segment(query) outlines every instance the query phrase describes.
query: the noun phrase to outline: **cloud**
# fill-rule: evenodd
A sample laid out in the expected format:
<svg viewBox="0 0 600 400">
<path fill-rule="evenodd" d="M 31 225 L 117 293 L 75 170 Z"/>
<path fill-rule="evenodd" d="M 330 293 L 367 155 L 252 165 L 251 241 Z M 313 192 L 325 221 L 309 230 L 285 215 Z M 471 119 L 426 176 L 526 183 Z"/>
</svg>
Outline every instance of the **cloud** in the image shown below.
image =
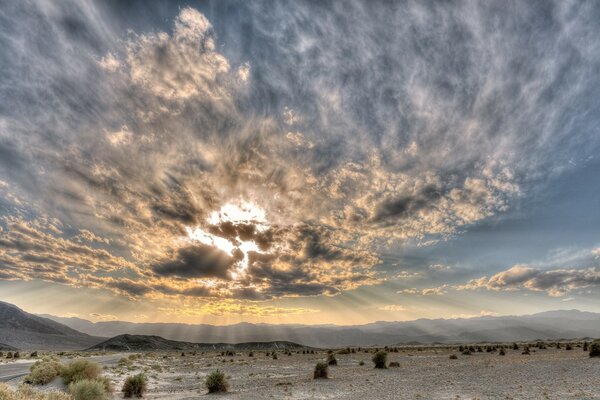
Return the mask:
<svg viewBox="0 0 600 400">
<path fill-rule="evenodd" d="M 544 291 L 554 297 L 558 297 L 575 290 L 600 286 L 600 272 L 595 268 L 543 270 L 522 265 L 517 265 L 488 278 L 484 277 L 469 281 L 467 284 L 457 287 L 458 290 L 470 290 L 483 288 L 496 291 L 503 290 L 511 290 L 526 289 L 534 291 Z"/>
<path fill-rule="evenodd" d="M 384 282 L 381 255 L 409 242 L 426 244 L 458 234 L 462 229 L 507 211 L 515 202 L 569 167 L 567 160 L 596 154 L 600 147 L 596 124 L 588 115 L 597 115 L 598 61 L 594 4 L 524 3 L 503 10 L 485 2 L 474 6 L 412 3 L 401 7 L 356 1 L 341 3 L 288 2 L 274 5 L 267 2 L 242 3 L 227 29 L 214 25 L 199 11 L 185 6 L 163 24 L 150 26 L 145 19 L 132 28 L 117 4 L 100 6 L 91 2 L 70 1 L 58 4 L 22 2 L 0 10 L 0 64 L 4 78 L 0 90 L 0 276 L 4 279 L 38 279 L 110 290 L 133 297 L 192 299 L 201 298 L 263 300 L 286 296 L 332 295 L 361 286 Z M 524 266 L 480 282 L 483 288 L 527 287 L 545 290 L 582 286 L 592 272 L 545 274 Z M 265 220 L 211 221 L 211 215 L 241 200 L 260 206 Z M 187 233 L 199 230 L 222 240 L 209 244 L 190 238 Z M 448 287 L 413 289 L 418 294 L 444 294 Z M 226 6 L 218 4 L 213 11 L 218 16 Z"/>
</svg>

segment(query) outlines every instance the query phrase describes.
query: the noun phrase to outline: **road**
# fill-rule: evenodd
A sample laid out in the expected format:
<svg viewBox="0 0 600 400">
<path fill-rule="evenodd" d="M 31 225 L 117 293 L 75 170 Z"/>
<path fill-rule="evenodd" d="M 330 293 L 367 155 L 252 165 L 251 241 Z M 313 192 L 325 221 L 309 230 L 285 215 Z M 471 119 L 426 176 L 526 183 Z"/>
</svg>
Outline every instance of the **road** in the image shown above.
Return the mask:
<svg viewBox="0 0 600 400">
<path fill-rule="evenodd" d="M 5 382 L 27 375 L 30 367 L 36 360 L 20 361 L 3 364 L 0 364 L 0 382 Z M 112 365 L 117 363 L 124 356 L 121 354 L 110 354 L 112 355 L 83 357 L 84 358 L 102 365 Z M 61 361 L 66 363 L 72 360 L 69 359 L 62 359 Z"/>
</svg>

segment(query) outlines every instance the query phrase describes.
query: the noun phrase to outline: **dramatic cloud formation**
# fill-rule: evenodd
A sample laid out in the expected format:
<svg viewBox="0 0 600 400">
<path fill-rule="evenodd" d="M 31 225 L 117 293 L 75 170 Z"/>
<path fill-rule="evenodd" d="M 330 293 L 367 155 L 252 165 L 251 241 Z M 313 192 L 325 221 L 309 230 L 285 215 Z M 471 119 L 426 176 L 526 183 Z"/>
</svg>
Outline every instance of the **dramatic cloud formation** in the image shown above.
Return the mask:
<svg viewBox="0 0 600 400">
<path fill-rule="evenodd" d="M 131 298 L 186 299 L 210 314 L 247 313 L 275 316 L 284 310 L 239 303 L 288 297 L 330 295 L 399 278 L 402 266 L 389 262 L 407 246 L 432 246 L 509 210 L 518 200 L 533 194 L 576 164 L 585 163 L 600 149 L 597 121 L 600 59 L 598 6 L 595 2 L 495 3 L 273 2 L 235 2 L 235 7 L 214 3 L 209 13 L 189 7 L 165 6 L 160 19 L 131 21 L 119 11 L 123 5 L 95 1 L 25 1 L 5 5 L 0 12 L 0 222 L 0 278 L 4 280 L 40 280 L 109 290 Z M 510 289 L 523 287 L 555 294 L 598 284 L 595 269 L 552 269 L 517 266 L 494 276 L 471 281 L 464 288 Z M 402 292 L 441 296 L 454 285 L 447 284 L 425 289 L 406 289 Z M 453 268 L 428 268 L 426 274 L 454 272 Z M 218 302 L 199 307 L 198 299 Z M 381 310 L 403 310 L 389 303 Z"/>
</svg>

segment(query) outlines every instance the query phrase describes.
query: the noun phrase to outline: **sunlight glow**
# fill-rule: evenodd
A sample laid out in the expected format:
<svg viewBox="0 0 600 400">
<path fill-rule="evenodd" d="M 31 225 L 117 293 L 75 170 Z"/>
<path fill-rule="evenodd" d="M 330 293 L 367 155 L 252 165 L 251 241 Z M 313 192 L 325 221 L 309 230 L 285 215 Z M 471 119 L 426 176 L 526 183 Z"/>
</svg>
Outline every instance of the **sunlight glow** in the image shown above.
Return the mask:
<svg viewBox="0 0 600 400">
<path fill-rule="evenodd" d="M 232 240 L 221 237 L 208 232 L 200 227 L 186 227 L 187 236 L 189 240 L 196 241 L 212 246 L 230 255 L 237 249 L 241 250 L 243 254 L 243 259 L 238 262 L 237 271 L 232 272 L 233 279 L 240 279 L 244 274 L 248 266 L 248 252 L 264 253 L 257 244 L 250 240 L 242 240 L 238 237 Z M 212 212 L 207 219 L 207 223 L 214 225 L 218 225 L 225 222 L 230 222 L 236 224 L 253 224 L 259 232 L 263 232 L 269 228 L 266 217 L 265 210 L 253 203 L 242 200 L 233 203 L 233 202 L 223 205 L 220 210 Z"/>
</svg>

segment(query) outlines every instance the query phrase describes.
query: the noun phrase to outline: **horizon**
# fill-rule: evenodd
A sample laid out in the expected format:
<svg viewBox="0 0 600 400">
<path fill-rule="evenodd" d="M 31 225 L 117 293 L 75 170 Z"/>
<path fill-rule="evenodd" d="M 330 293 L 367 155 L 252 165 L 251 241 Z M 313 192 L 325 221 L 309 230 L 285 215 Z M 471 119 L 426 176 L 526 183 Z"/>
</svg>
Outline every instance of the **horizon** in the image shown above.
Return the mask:
<svg viewBox="0 0 600 400">
<path fill-rule="evenodd" d="M 600 104 L 600 2 L 485 3 L 348 2 L 140 1 L 32 1 L 0 6 L 0 260 L 0 299 L 31 313 L 70 316 L 92 321 L 157 322 L 226 326 L 243 322 L 254 323 L 350 326 L 381 322 L 509 316 L 567 309 L 600 313 Z"/>
</svg>

